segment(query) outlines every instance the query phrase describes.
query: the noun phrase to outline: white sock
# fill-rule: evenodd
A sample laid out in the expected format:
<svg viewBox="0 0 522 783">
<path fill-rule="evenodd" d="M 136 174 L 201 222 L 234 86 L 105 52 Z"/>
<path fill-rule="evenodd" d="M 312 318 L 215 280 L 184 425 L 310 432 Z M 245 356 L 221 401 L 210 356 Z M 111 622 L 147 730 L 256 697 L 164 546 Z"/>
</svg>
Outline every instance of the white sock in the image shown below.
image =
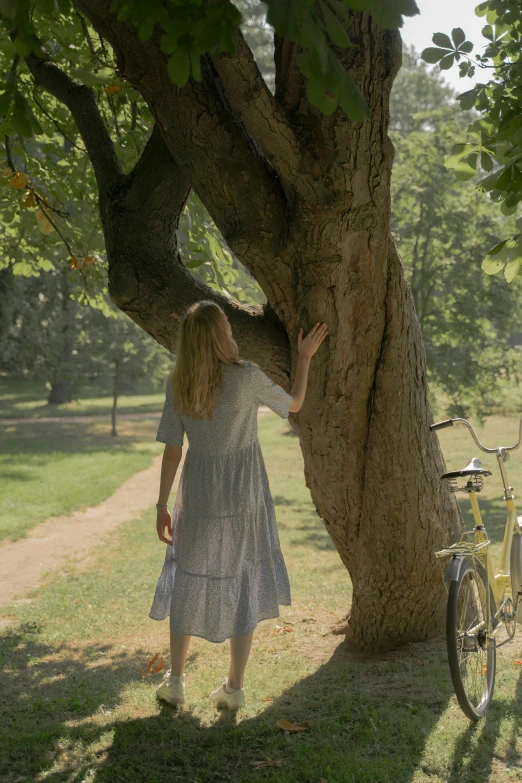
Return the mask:
<svg viewBox="0 0 522 783">
<path fill-rule="evenodd" d="M 235 689 L 228 686 L 228 683 L 225 683 L 225 689 L 227 693 L 233 693 L 238 691 L 242 689 Z"/>
<path fill-rule="evenodd" d="M 171 673 L 170 677 L 170 681 L 173 682 L 179 682 L 183 680 L 184 676 L 185 675 L 172 675 Z"/>
</svg>

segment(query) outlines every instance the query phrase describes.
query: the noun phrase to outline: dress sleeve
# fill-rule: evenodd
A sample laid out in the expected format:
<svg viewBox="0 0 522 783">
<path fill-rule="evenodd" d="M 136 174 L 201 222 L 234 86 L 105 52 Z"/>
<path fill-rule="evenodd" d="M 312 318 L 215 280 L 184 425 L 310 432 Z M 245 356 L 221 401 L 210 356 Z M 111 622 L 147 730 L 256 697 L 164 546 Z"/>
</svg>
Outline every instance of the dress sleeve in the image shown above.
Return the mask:
<svg viewBox="0 0 522 783">
<path fill-rule="evenodd" d="M 251 362 L 251 372 L 252 386 L 254 397 L 258 404 L 266 405 L 270 408 L 282 418 L 288 418 L 289 412 L 289 406 L 293 398 L 280 386 L 273 381 L 256 365 Z"/>
<path fill-rule="evenodd" d="M 170 446 L 178 446 L 182 448 L 185 430 L 181 417 L 174 407 L 172 385 L 169 379 L 167 386 L 166 397 L 162 414 L 158 428 L 156 437 L 156 441 L 163 443 Z"/>
</svg>

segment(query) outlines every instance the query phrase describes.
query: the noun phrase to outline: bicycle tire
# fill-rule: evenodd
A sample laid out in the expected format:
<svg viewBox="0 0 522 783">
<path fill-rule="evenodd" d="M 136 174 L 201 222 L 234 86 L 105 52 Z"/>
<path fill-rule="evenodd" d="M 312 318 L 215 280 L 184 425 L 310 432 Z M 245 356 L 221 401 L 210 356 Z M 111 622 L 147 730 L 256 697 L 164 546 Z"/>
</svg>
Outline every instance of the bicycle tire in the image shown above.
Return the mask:
<svg viewBox="0 0 522 783">
<path fill-rule="evenodd" d="M 447 608 L 446 627 L 446 638 L 449 668 L 457 700 L 464 714 L 472 721 L 479 721 L 489 708 L 493 696 L 496 672 L 496 641 L 479 632 L 476 641 L 472 641 L 472 635 L 466 637 L 464 632 L 486 616 L 486 597 L 487 581 L 484 570 L 480 565 L 474 564 L 471 558 L 465 558 L 461 567 L 458 580 L 450 582 Z M 490 586 L 491 615 L 495 614 L 495 604 Z M 474 606 L 467 599 L 471 597 L 475 602 Z"/>
</svg>

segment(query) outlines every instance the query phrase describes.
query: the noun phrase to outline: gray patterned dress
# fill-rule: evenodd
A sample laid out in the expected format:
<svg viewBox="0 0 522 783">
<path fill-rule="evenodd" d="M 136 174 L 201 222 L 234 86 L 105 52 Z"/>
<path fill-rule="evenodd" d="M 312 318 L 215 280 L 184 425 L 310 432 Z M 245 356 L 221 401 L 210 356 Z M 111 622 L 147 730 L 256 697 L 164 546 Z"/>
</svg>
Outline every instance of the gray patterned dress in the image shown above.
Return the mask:
<svg viewBox="0 0 522 783">
<path fill-rule="evenodd" d="M 189 444 L 186 454 L 172 515 L 172 545 L 167 545 L 164 564 L 156 588 L 149 617 L 161 621 L 170 614 L 170 632 L 202 637 L 212 642 L 222 642 L 229 638 L 252 632 L 260 620 L 279 617 L 279 605 L 291 605 L 290 586 L 286 567 L 280 547 L 274 507 L 257 431 L 258 406 L 263 403 L 283 418 L 288 418 L 291 395 L 274 382 L 254 363 L 241 360 L 225 365 L 223 394 L 215 408 L 211 419 L 200 421 L 178 414 L 174 407 L 172 384 L 168 384 L 164 409 L 155 440 L 170 445 L 181 446 L 186 432 Z"/>
</svg>

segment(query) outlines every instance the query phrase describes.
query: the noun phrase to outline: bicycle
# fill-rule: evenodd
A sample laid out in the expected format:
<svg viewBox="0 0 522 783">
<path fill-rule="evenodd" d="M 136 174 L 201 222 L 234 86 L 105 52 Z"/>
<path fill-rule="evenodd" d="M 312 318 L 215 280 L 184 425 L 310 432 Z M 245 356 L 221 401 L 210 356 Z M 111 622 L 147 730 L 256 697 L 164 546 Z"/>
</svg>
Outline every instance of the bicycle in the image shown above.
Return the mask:
<svg viewBox="0 0 522 783">
<path fill-rule="evenodd" d="M 490 471 L 484 468 L 479 458 L 474 458 L 462 469 L 444 473 L 440 478 L 448 481 L 451 492 L 462 491 L 469 494 L 475 526 L 473 530 L 462 533 L 460 541 L 447 548 L 434 552 L 437 558 L 450 557 L 443 579 L 449 584 L 446 620 L 446 641 L 450 673 L 459 705 L 468 718 L 476 722 L 484 716 L 492 701 L 496 671 L 496 649 L 514 638 L 517 623 L 522 622 L 522 517 L 517 517 L 514 501 L 513 487 L 509 486 L 504 465 L 509 460 L 509 452 L 519 448 L 522 441 L 522 416 L 519 425 L 519 439 L 515 446 L 488 448 L 482 444 L 470 422 L 462 418 L 448 419 L 431 425 L 430 430 L 435 431 L 461 423 L 468 427 L 476 444 L 482 451 L 496 455 L 504 489 L 507 516 L 498 572 L 494 572 L 490 552 L 490 543 L 481 517 L 477 495 L 482 490 L 484 477 L 492 475 Z M 508 637 L 498 645 L 496 640 L 504 626 Z"/>
</svg>

